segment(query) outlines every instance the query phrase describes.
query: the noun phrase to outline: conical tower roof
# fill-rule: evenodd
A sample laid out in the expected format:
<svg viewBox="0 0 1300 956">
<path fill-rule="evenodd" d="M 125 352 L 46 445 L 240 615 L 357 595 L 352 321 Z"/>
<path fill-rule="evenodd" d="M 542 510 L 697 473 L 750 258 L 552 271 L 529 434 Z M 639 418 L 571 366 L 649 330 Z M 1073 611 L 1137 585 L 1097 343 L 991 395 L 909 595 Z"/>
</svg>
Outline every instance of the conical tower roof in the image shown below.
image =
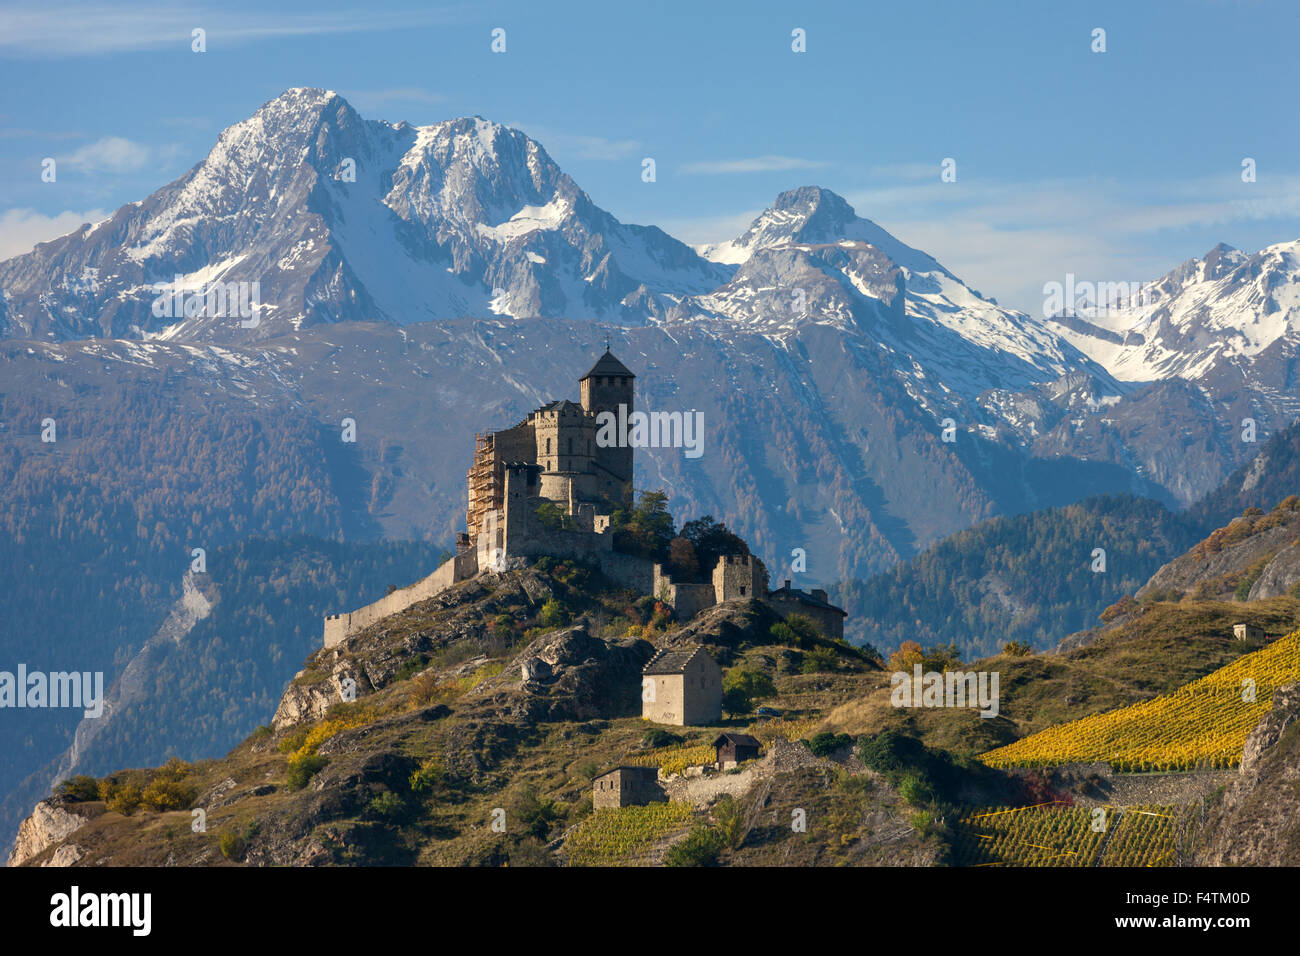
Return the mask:
<svg viewBox="0 0 1300 956">
<path fill-rule="evenodd" d="M 595 376 L 610 376 L 635 377 L 633 373 L 622 364 L 607 348 L 605 352 L 588 373 L 581 378 L 579 382 Z"/>
</svg>

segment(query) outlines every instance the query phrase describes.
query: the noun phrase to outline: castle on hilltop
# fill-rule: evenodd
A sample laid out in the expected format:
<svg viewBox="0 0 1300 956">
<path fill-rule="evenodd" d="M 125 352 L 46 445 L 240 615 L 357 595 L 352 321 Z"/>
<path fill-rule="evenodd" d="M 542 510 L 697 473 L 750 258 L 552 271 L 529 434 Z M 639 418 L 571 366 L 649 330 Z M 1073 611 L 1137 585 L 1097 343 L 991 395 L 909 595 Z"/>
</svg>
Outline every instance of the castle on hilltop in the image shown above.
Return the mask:
<svg viewBox="0 0 1300 956">
<path fill-rule="evenodd" d="M 579 381 L 579 404 L 563 399 L 541 406 L 512 428 L 475 436 L 474 460 L 467 474 L 468 496 L 466 530 L 458 536 L 455 555 L 429 576 L 356 611 L 326 616 L 324 623 L 324 647 L 334 647 L 354 633 L 477 574 L 523 567 L 530 558 L 545 556 L 577 559 L 597 566 L 605 576 L 642 594 L 652 595 L 672 607 L 679 621 L 724 601 L 757 599 L 784 615 L 795 611 L 810 618 L 829 637 L 842 638 L 845 612 L 827 603 L 825 591 L 806 592 L 789 586 L 769 593 L 766 569 L 759 559 L 748 554 L 722 555 L 708 583 L 675 582 L 659 562 L 614 550 L 613 510 L 632 504 L 634 447 L 626 438 L 627 420 L 634 416 L 634 374 L 607 350 Z"/>
<path fill-rule="evenodd" d="M 567 539 L 560 544 L 566 549 L 607 551 L 610 514 L 616 508 L 632 503 L 633 449 L 630 444 L 598 441 L 598 418 L 604 414 L 625 420 L 634 412 L 634 374 L 607 350 L 579 383 L 580 405 L 563 398 L 540 407 L 512 428 L 476 437 L 475 459 L 468 473 L 467 531 L 462 535 L 457 549 L 475 548 L 479 567 L 498 567 L 509 557 L 551 552 L 555 531 L 604 537 Z M 537 512 L 543 501 L 553 503 L 550 520 L 538 519 Z M 539 537 L 546 542 L 546 550 L 538 553 Z"/>
</svg>

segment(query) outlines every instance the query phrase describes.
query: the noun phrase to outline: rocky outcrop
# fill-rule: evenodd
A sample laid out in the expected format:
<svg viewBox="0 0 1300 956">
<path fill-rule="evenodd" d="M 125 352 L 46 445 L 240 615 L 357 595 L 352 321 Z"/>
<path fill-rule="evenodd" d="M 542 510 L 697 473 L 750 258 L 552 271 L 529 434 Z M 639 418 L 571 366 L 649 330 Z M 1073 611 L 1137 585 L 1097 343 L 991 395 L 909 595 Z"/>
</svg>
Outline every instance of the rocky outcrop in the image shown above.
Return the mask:
<svg viewBox="0 0 1300 956">
<path fill-rule="evenodd" d="M 1300 582 L 1300 539 L 1278 552 L 1266 566 L 1252 587 L 1248 596 L 1251 601 L 1262 600 L 1285 595 Z"/>
<path fill-rule="evenodd" d="M 1300 863 L 1300 682 L 1275 690 L 1272 709 L 1247 737 L 1239 776 L 1216 804 L 1212 799 L 1196 860 L 1198 865 L 1293 866 Z"/>
<path fill-rule="evenodd" d="M 1280 740 L 1286 729 L 1300 719 L 1300 683 L 1294 683 L 1275 690 L 1273 698 L 1273 709 L 1264 716 L 1245 742 L 1240 770 L 1243 775 L 1256 773 L 1262 760 L 1270 749 Z"/>
<path fill-rule="evenodd" d="M 1189 593 L 1204 582 L 1213 589 L 1206 597 L 1233 600 L 1236 583 L 1229 576 L 1239 575 L 1261 560 L 1276 560 L 1275 556 L 1293 544 L 1300 529 L 1300 516 L 1282 524 L 1249 536 L 1212 552 L 1198 553 L 1198 549 L 1193 549 L 1161 567 L 1135 595 L 1140 601 L 1163 592 Z M 1249 599 L 1256 599 L 1253 591 Z"/>
<path fill-rule="evenodd" d="M 653 654 L 654 648 L 649 642 L 638 639 L 608 641 L 589 635 L 585 621 L 537 638 L 521 652 L 519 669 L 505 672 L 483 686 L 483 695 L 507 704 L 511 718 L 533 720 L 587 720 L 623 715 L 611 712 L 611 702 L 624 702 L 616 709 L 633 713 L 640 698 L 639 689 L 642 668 Z"/>
<path fill-rule="evenodd" d="M 300 671 L 284 691 L 272 721 L 273 730 L 279 731 L 301 722 L 318 720 L 324 717 L 332 705 L 363 695 L 362 683 L 365 677 L 360 678 L 354 665 L 347 661 L 336 661 L 328 675 L 322 679 L 311 679 L 320 676 L 318 672 Z"/>
<path fill-rule="evenodd" d="M 7 866 L 19 866 L 39 855 L 52 846 L 61 843 L 88 821 L 89 817 L 72 811 L 71 805 L 56 797 L 38 803 L 31 814 L 20 825 L 16 842 L 7 862 Z M 80 850 L 70 851 L 60 856 L 57 852 L 47 865 L 69 865 L 80 857 Z"/>
</svg>

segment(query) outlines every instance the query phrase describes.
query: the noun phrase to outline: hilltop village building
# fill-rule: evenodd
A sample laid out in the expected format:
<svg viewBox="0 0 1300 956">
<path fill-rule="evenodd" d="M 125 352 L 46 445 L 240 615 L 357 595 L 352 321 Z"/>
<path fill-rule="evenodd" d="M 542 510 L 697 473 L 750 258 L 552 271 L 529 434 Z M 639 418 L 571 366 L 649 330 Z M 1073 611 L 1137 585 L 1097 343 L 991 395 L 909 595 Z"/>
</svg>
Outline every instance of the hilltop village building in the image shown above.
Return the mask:
<svg viewBox="0 0 1300 956">
<path fill-rule="evenodd" d="M 716 662 L 702 647 L 695 646 L 682 649 L 664 649 L 657 652 L 643 669 L 642 718 L 656 723 L 685 726 L 716 723 L 722 717 L 722 673 Z"/>
<path fill-rule="evenodd" d="M 631 501 L 634 463 L 633 443 L 602 440 L 602 426 L 612 414 L 621 422 L 635 412 L 634 374 L 608 350 L 579 381 L 579 403 L 563 399 L 545 404 L 508 429 L 475 436 L 474 459 L 467 476 L 467 530 L 458 537 L 456 554 L 430 575 L 356 611 L 326 616 L 324 623 L 324 647 L 334 647 L 353 634 L 481 572 L 513 569 L 543 555 L 579 560 L 598 567 L 605 576 L 644 595 L 652 595 L 671 607 L 680 621 L 722 602 L 757 599 L 785 617 L 795 612 L 811 618 L 828 637 L 842 638 L 845 612 L 827 603 L 825 591 L 804 592 L 789 585 L 769 594 L 763 562 L 750 555 L 723 555 L 713 570 L 711 583 L 675 582 L 663 566 L 645 558 L 614 550 L 611 512 Z"/>
<path fill-rule="evenodd" d="M 593 809 L 640 806 L 655 802 L 666 802 L 668 798 L 658 779 L 658 767 L 620 766 L 595 778 L 593 782 Z"/>
</svg>

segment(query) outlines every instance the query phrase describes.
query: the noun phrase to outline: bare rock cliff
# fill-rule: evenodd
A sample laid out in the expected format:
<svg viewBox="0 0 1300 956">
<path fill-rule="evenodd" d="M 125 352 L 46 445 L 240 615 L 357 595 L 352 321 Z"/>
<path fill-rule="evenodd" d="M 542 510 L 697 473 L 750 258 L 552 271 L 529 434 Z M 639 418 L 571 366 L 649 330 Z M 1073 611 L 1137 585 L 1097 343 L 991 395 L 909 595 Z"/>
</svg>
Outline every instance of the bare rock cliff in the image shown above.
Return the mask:
<svg viewBox="0 0 1300 956">
<path fill-rule="evenodd" d="M 1295 865 L 1300 859 L 1300 682 L 1275 690 L 1272 710 L 1263 718 L 1246 741 L 1239 778 L 1227 790 L 1220 802 L 1209 811 L 1197 864 L 1215 866 L 1230 865 L 1267 866 Z"/>
<path fill-rule="evenodd" d="M 62 842 L 87 822 L 88 818 L 74 812 L 56 796 L 36 804 L 31 815 L 21 823 L 15 845 L 7 861 L 7 866 L 18 866 L 39 855 L 50 847 Z M 62 847 L 46 865 L 69 865 L 81 856 L 74 848 Z"/>
</svg>

